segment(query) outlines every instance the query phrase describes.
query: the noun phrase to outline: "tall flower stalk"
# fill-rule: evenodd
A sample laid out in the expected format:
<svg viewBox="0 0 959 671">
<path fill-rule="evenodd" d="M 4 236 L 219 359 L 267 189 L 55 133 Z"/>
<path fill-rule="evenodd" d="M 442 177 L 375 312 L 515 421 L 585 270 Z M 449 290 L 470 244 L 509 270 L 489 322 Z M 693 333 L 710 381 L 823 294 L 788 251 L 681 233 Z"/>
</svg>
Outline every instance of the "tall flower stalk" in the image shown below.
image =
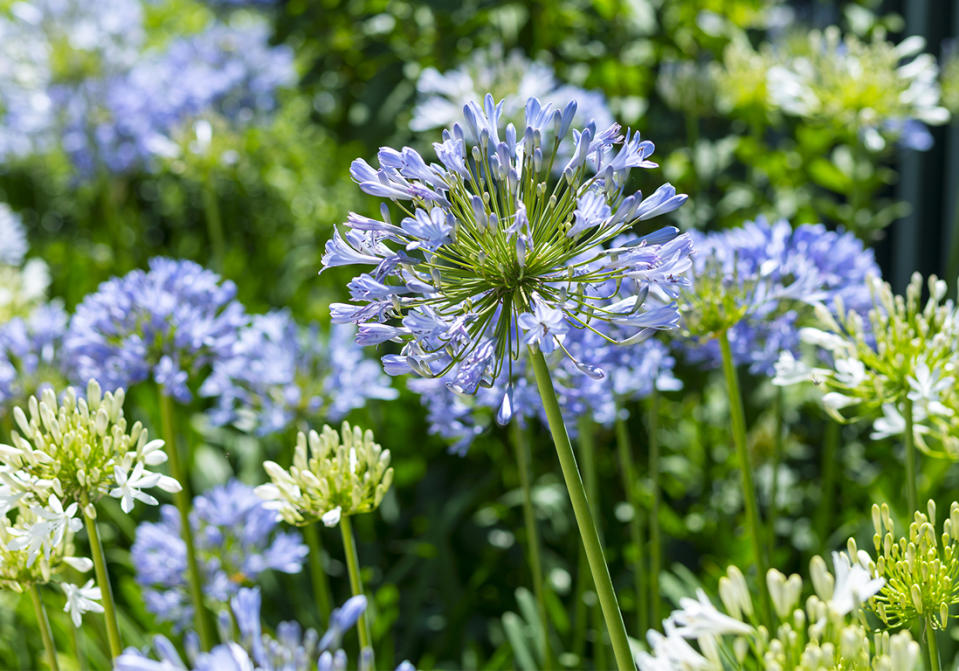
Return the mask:
<svg viewBox="0 0 959 671">
<path fill-rule="evenodd" d="M 633 232 L 634 225 L 677 208 L 687 199 L 666 183 L 648 197 L 624 191 L 631 168 L 656 168 L 648 158 L 655 147 L 631 131 L 623 135 L 617 123 L 601 129 L 593 122 L 574 130 L 575 102 L 558 109 L 531 97 L 526 103 L 524 128 L 503 122 L 503 105 L 487 95 L 481 105 L 471 101 L 463 110 L 464 124 L 456 123 L 433 145 L 440 163 L 427 163 L 413 148 L 379 150 L 379 169 L 358 158 L 350 173 L 364 192 L 392 201 L 393 207 L 383 203 L 380 220 L 350 213 L 344 233 L 336 230 L 323 255 L 324 268 L 346 265 L 373 265 L 373 272 L 358 274 L 349 284 L 352 302 L 331 305 L 332 321 L 358 323 L 357 342 L 373 346 L 390 340 L 401 344 L 400 352 L 382 357 L 387 373 L 443 378 L 452 390 L 468 395 L 502 382 L 504 391 L 497 419 L 506 423 L 513 413 L 513 363 L 527 352 L 560 462 L 619 668 L 633 668 L 622 618 L 544 354 L 560 351 L 585 375 L 602 379 L 605 371 L 571 354 L 564 343 L 569 332 L 588 329 L 610 343 L 635 344 L 658 330 L 678 326 L 676 299 L 681 286 L 688 284 L 691 243 L 674 228 L 664 228 L 640 237 Z M 399 211 L 401 219 L 394 224 L 392 211 Z"/>
<path fill-rule="evenodd" d="M 48 618 L 36 583 L 31 583 L 28 589 L 40 632 L 48 665 L 52 671 L 59 671 L 59 666 L 54 642 Z"/>
<path fill-rule="evenodd" d="M 198 562 L 194 534 L 190 519 L 191 498 L 187 486 L 188 480 L 181 461 L 176 439 L 175 409 L 171 398 L 161 385 L 157 385 L 157 398 L 160 408 L 162 432 L 167 445 L 173 478 L 182 484 L 183 488 L 175 494 L 175 503 L 179 513 L 181 534 L 185 545 L 189 591 L 194 612 L 194 622 L 202 650 L 210 650 L 214 644 L 213 633 L 204 603 L 203 594 L 203 582 Z"/>
<path fill-rule="evenodd" d="M 760 577 L 766 575 L 767 568 L 764 550 L 764 539 L 755 488 L 752 477 L 753 468 L 747 447 L 745 416 L 738 378 L 733 360 L 727 332 L 725 330 L 720 332 L 718 337 L 721 350 L 724 375 L 727 387 L 733 441 L 737 456 L 752 551 L 754 564 Z M 769 621 L 769 598 L 766 582 L 760 579 L 760 608 L 764 615 L 765 621 Z"/>
<path fill-rule="evenodd" d="M 545 597 L 546 589 L 540 551 L 540 538 L 537 528 L 535 508 L 533 503 L 529 446 L 524 428 L 516 417 L 511 423 L 511 440 L 523 494 L 523 513 L 527 551 L 538 615 L 541 623 L 540 642 L 544 671 L 553 667 L 550 643 L 550 629 Z"/>
</svg>

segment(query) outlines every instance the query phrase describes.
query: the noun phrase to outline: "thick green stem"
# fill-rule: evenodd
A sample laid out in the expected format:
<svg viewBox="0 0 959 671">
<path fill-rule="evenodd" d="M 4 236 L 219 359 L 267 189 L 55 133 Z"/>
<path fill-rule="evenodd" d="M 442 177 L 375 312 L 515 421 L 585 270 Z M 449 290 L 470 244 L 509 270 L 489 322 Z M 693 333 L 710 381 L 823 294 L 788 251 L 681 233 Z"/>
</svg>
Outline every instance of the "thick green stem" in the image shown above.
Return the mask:
<svg viewBox="0 0 959 671">
<path fill-rule="evenodd" d="M 617 600 L 597 529 L 594 523 L 589 504 L 544 356 L 538 348 L 532 346 L 529 350 L 538 388 L 577 523 L 615 656 L 619 671 L 635 669 L 622 615 Z"/>
<path fill-rule="evenodd" d="M 745 416 L 737 374 L 733 360 L 727 332 L 723 331 L 718 335 L 722 356 L 723 369 L 728 391 L 733 439 L 738 458 L 742 489 L 755 565 L 757 570 L 757 581 L 760 592 L 761 611 L 765 623 L 771 623 L 768 592 L 766 581 L 767 568 L 763 550 L 763 536 L 755 489 L 752 477 L 752 467 L 747 448 Z"/>
<path fill-rule="evenodd" d="M 841 425 L 834 421 L 830 421 L 826 426 L 824 432 L 822 453 L 820 503 L 817 515 L 817 531 L 820 539 L 824 544 L 832 531 L 832 524 L 838 468 L 838 452 L 841 435 Z"/>
<path fill-rule="evenodd" d="M 642 508 L 637 489 L 637 475 L 631 448 L 627 424 L 618 411 L 615 426 L 618 457 L 626 499 L 632 510 L 629 527 L 630 541 L 635 550 L 633 561 L 633 567 L 636 590 L 636 631 L 645 632 L 648 628 L 648 602 L 646 573 L 644 565 L 644 544 L 641 512 Z"/>
<path fill-rule="evenodd" d="M 316 522 L 303 527 L 303 531 L 309 550 L 309 561 L 314 599 L 320 612 L 321 620 L 325 622 L 332 611 L 332 605 L 327 576 L 322 564 L 322 547 Z"/>
<path fill-rule="evenodd" d="M 924 623 L 926 643 L 930 662 L 930 671 L 941 671 L 941 667 L 937 643 L 934 629 L 932 625 L 931 618 L 927 617 Z"/>
<path fill-rule="evenodd" d="M 595 434 L 596 426 L 592 420 L 584 416 L 579 422 L 579 457 L 582 464 L 582 474 L 586 495 L 601 544 L 603 541 L 602 525 L 600 520 L 599 505 L 598 480 L 595 455 Z M 606 638 L 603 634 L 603 627 L 598 605 L 594 602 L 589 609 L 590 610 L 594 633 L 593 648 L 593 659 L 595 667 L 599 669 L 606 668 L 607 660 L 607 643 Z"/>
<path fill-rule="evenodd" d="M 779 472 L 783 454 L 784 432 L 784 410 L 783 387 L 776 386 L 774 400 L 774 424 L 773 451 L 768 525 L 769 547 L 769 554 L 771 558 L 776 545 L 776 532 L 775 528 L 778 511 L 779 481 Z"/>
<path fill-rule="evenodd" d="M 202 579 L 197 558 L 193 530 L 189 520 L 191 501 L 188 477 L 181 462 L 176 436 L 175 413 L 172 399 L 164 393 L 163 387 L 157 386 L 158 403 L 160 407 L 162 431 L 173 477 L 181 484 L 182 489 L 173 496 L 179 513 L 182 538 L 185 544 L 190 597 L 194 611 L 195 624 L 201 647 L 205 652 L 213 647 L 212 629 L 203 598 Z"/>
<path fill-rule="evenodd" d="M 100 589 L 111 659 L 115 658 L 121 654 L 122 648 L 112 591 L 102 546 L 95 519 L 89 516 L 84 512 L 83 516 L 90 545 L 97 583 Z M 88 507 L 89 503 L 85 498 L 81 502 L 84 510 Z"/>
<path fill-rule="evenodd" d="M 540 624 L 541 639 L 540 644 L 544 670 L 552 669 L 553 665 L 550 644 L 550 630 L 545 599 L 545 587 L 540 552 L 540 542 L 532 496 L 529 447 L 526 435 L 518 420 L 514 418 L 511 424 L 512 440 L 517 468 L 523 492 L 523 512 L 527 550 Z"/>
<path fill-rule="evenodd" d="M 203 185 L 203 196 L 204 216 L 213 253 L 213 260 L 215 269 L 221 271 L 223 261 L 225 245 L 218 199 L 212 172 L 209 168 L 206 173 Z"/>
<path fill-rule="evenodd" d="M 48 618 L 39 593 L 36 583 L 31 583 L 28 589 L 34 609 L 44 648 L 45 653 L 49 667 L 53 671 L 59 671 L 59 667 L 53 638 Z"/>
<path fill-rule="evenodd" d="M 905 464 L 906 490 L 908 510 L 908 516 L 912 516 L 913 512 L 917 510 L 918 501 L 917 488 L 916 454 L 914 434 L 913 402 L 907 398 L 903 402 L 903 413 L 905 421 Z"/>
<path fill-rule="evenodd" d="M 341 530 L 351 589 L 354 596 L 364 595 L 360 571 L 357 550 L 349 516 L 343 516 L 340 521 Z M 358 621 L 358 635 L 361 649 L 372 648 L 367 614 L 364 610 Z"/>
<path fill-rule="evenodd" d="M 650 590 L 652 609 L 652 621 L 655 626 L 659 627 L 662 620 L 660 586 L 660 577 L 662 566 L 661 530 L 659 516 L 659 510 L 661 499 L 660 472 L 660 453 L 657 435 L 658 431 L 658 394 L 654 391 L 650 396 L 647 426 L 649 449 L 649 469 L 651 481 L 650 534 L 651 551 L 650 562 Z"/>
</svg>

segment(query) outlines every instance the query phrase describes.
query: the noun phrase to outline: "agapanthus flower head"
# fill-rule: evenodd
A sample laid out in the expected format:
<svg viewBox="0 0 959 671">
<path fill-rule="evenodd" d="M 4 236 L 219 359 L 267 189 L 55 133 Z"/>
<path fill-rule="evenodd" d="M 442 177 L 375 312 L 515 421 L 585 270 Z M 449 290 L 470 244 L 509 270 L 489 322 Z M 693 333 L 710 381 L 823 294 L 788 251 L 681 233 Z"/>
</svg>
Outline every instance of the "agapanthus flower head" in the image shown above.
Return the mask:
<svg viewBox="0 0 959 671">
<path fill-rule="evenodd" d="M 849 564 L 867 570 L 870 576 L 882 580 L 882 586 L 869 601 L 869 608 L 875 612 L 886 626 L 893 628 L 908 627 L 917 622 L 941 630 L 947 627 L 950 616 L 950 608 L 959 602 L 959 503 L 952 502 L 949 517 L 944 520 L 941 535 L 936 530 L 936 504 L 929 499 L 926 512 L 916 511 L 906 536 L 897 536 L 887 503 L 873 505 L 872 515 L 875 532 L 873 539 L 875 559 L 857 547 L 854 539 L 849 539 L 847 552 Z"/>
<path fill-rule="evenodd" d="M 231 355 L 240 329 L 248 322 L 244 309 L 235 299 L 236 286 L 193 262 L 157 257 L 150 261 L 148 271 L 135 270 L 124 276 L 102 283 L 96 292 L 87 296 L 77 307 L 65 339 L 65 347 L 78 380 L 97 379 L 107 388 L 128 387 L 150 379 L 160 385 L 165 393 L 181 401 L 188 401 L 209 367 L 218 360 Z"/>
<path fill-rule="evenodd" d="M 873 438 L 905 434 L 907 405 L 913 416 L 915 444 L 927 453 L 955 458 L 959 453 L 959 418 L 954 411 L 959 399 L 954 357 L 959 336 L 959 320 L 954 302 L 946 298 L 946 283 L 931 275 L 926 283 L 915 273 L 904 296 L 894 296 L 890 285 L 871 275 L 866 279 L 872 298 L 867 320 L 837 300 L 832 311 L 821 304 L 816 309 L 818 327 L 804 327 L 799 334 L 801 340 L 830 355 L 832 366 L 808 365 L 790 352 L 784 352 L 776 366 L 775 384 L 787 385 L 812 380 L 823 389 L 823 406 L 838 421 L 873 420 Z M 923 284 L 928 288 L 928 300 L 922 303 Z"/>
<path fill-rule="evenodd" d="M 913 35 L 896 45 L 887 41 L 881 31 L 877 31 L 869 43 L 849 34 L 844 36 L 837 27 L 831 26 L 822 31 L 810 31 L 806 48 L 797 48 L 782 65 L 770 73 L 773 96 L 779 106 L 788 113 L 861 130 L 863 143 L 870 150 L 879 151 L 885 148 L 889 139 L 896 139 L 915 149 L 929 149 L 933 140 L 923 124 L 939 125 L 948 122 L 949 113 L 940 103 L 938 68 L 935 57 L 923 51 L 925 43 L 922 37 Z"/>
<path fill-rule="evenodd" d="M 77 555 L 73 542 L 73 536 L 78 529 L 75 504 L 68 516 L 57 498 L 55 506 L 50 506 L 50 500 L 44 502 L 42 506 L 36 503 L 32 505 L 27 501 L 11 509 L 7 506 L 9 493 L 0 493 L 5 502 L 5 508 L 0 515 L 0 588 L 21 592 L 30 584 L 51 582 L 72 569 L 83 572 L 89 571 L 93 566 L 91 560 Z M 58 516 L 53 508 L 58 508 L 62 513 Z"/>
<path fill-rule="evenodd" d="M 274 570 L 286 573 L 299 573 L 308 551 L 296 533 L 279 531 L 277 516 L 254 493 L 253 488 L 233 480 L 196 498 L 190 513 L 198 561 L 203 575 L 204 592 L 208 602 L 225 606 L 241 587 L 253 584 L 263 571 Z M 161 507 L 159 523 L 145 522 L 138 526 L 131 554 L 138 582 L 144 589 L 144 599 L 147 606 L 160 620 L 171 621 L 179 628 L 188 627 L 193 619 L 187 577 L 186 549 L 181 537 L 180 520 L 177 510 L 171 505 Z"/>
<path fill-rule="evenodd" d="M 640 192 L 626 195 L 624 186 L 632 168 L 651 168 L 652 143 L 631 132 L 622 135 L 617 124 L 601 129 L 591 122 L 581 129 L 571 129 L 576 103 L 555 109 L 533 98 L 527 101 L 525 127 L 503 126 L 503 105 L 487 95 L 482 106 L 472 102 L 464 108 L 464 122 L 443 133 L 443 141 L 434 144 L 440 163 L 427 164 L 415 150 L 382 148 L 377 170 L 359 158 L 350 171 L 364 192 L 391 200 L 407 215 L 394 224 L 385 203 L 380 221 L 351 213 L 344 232 L 336 231 L 323 256 L 323 266 L 368 265 L 374 268 L 350 281 L 352 303 L 331 305 L 333 321 L 359 324 L 358 343 L 373 345 L 391 340 L 402 344 L 401 354 L 383 357 L 388 374 L 414 372 L 426 377 L 446 376 L 454 391 L 473 394 L 480 384 L 489 385 L 528 345 L 547 352 L 563 348 L 563 341 L 570 329 L 593 328 L 594 323 L 613 323 L 625 332 L 617 342 L 629 343 L 676 325 L 678 318 L 674 300 L 689 268 L 690 241 L 669 227 L 618 245 L 614 241 L 639 222 L 676 209 L 687 199 L 666 183 L 645 199 Z M 558 180 L 551 174 L 561 145 L 571 149 Z"/>
<path fill-rule="evenodd" d="M 216 407 L 208 414 L 215 425 L 231 423 L 263 435 L 285 430 L 297 423 L 306 423 L 318 417 L 334 422 L 340 421 L 353 409 L 364 406 L 369 399 L 393 400 L 398 394 L 377 362 L 366 357 L 363 348 L 354 342 L 355 328 L 347 325 L 335 325 L 323 335 L 317 326 L 299 327 L 286 310 L 253 316 L 249 326 L 240 330 L 231 356 L 217 360 L 199 393 L 216 398 Z"/>
<path fill-rule="evenodd" d="M 458 67 L 443 73 L 431 67 L 424 68 L 417 81 L 418 100 L 410 124 L 412 131 L 423 131 L 450 127 L 462 118 L 463 107 L 472 101 L 479 102 L 488 91 L 497 100 L 503 100 L 503 118 L 518 127 L 523 121 L 524 106 L 531 97 L 560 108 L 573 99 L 577 104 L 577 114 L 574 124 L 583 125 L 591 120 L 602 130 L 614 122 L 602 94 L 558 82 L 552 67 L 543 63 L 529 60 L 517 49 L 504 56 L 501 46 L 492 47 L 473 51 L 469 59 Z"/>
<path fill-rule="evenodd" d="M 836 564 L 837 574 L 834 579 L 820 557 L 812 561 L 812 576 L 816 594 L 801 602 L 804 581 L 797 575 L 786 576 L 772 568 L 766 578 L 773 607 L 774 623 L 759 623 L 747 583 L 741 571 L 733 565 L 720 580 L 719 591 L 722 609 L 714 605 L 701 589 L 696 599 L 682 598 L 679 607 L 663 622 L 663 634 L 655 630 L 648 631 L 649 651 L 640 653 L 637 659 L 639 671 L 673 671 L 677 669 L 724 669 L 732 662 L 736 668 L 760 668 L 773 671 L 821 671 L 827 669 L 867 669 L 887 671 L 914 671 L 920 668 L 920 649 L 907 630 L 891 635 L 887 632 L 876 635 L 867 627 L 863 612 L 863 602 L 879 588 L 875 583 L 856 582 L 854 586 L 864 587 L 848 609 L 837 601 L 849 597 L 850 580 L 858 581 L 864 572 L 841 560 Z"/>
<path fill-rule="evenodd" d="M 799 327 L 813 320 L 813 305 L 821 304 L 833 309 L 837 302 L 851 312 L 865 314 L 872 305 L 865 277 L 879 272 L 872 251 L 851 233 L 827 230 L 823 225 L 803 224 L 794 229 L 786 220 L 771 222 L 762 217 L 741 227 L 708 234 L 692 234 L 696 253 L 693 286 L 683 303 L 684 330 L 695 339 L 687 345 L 687 354 L 692 360 L 718 363 L 720 356 L 713 337 L 720 331 L 727 331 L 734 360 L 738 365 L 749 365 L 751 371 L 760 374 L 772 374 L 776 360 L 784 350 L 799 355 Z"/>
<path fill-rule="evenodd" d="M 375 442 L 371 431 L 351 426 L 344 421 L 340 433 L 328 426 L 324 426 L 322 432 L 299 433 L 291 467 L 287 470 L 272 461 L 265 462 L 264 467 L 272 482 L 256 488 L 256 495 L 266 501 L 267 507 L 278 512 L 282 519 L 291 524 L 300 525 L 321 521 L 328 526 L 335 526 L 343 516 L 369 512 L 377 508 L 392 482 L 393 470 L 389 465 L 390 453 Z"/>
<path fill-rule="evenodd" d="M 0 326 L 0 417 L 10 415 L 15 405 L 26 406 L 28 397 L 47 387 L 61 388 L 65 386 L 67 370 L 63 355 L 62 341 L 69 317 L 58 302 L 38 306 L 27 318 L 16 317 Z"/>
<path fill-rule="evenodd" d="M 67 111 L 64 145 L 74 163 L 82 172 L 92 173 L 101 168 L 116 172 L 127 172 L 136 168 L 154 168 L 157 160 L 175 156 L 178 149 L 172 138 L 188 123 L 202 116 L 217 116 L 239 125 L 246 125 L 275 109 L 277 90 L 295 83 L 292 51 L 287 47 L 270 45 L 268 22 L 246 15 L 229 23 L 213 22 L 199 33 L 176 38 L 161 50 L 145 53 L 128 69 L 113 76 L 85 81 L 81 86 L 60 91 L 56 97 Z"/>
<path fill-rule="evenodd" d="M 275 635 L 266 634 L 261 618 L 261 595 L 258 588 L 243 588 L 230 600 L 229 611 L 221 611 L 221 620 L 231 624 L 223 630 L 224 641 L 208 652 L 192 652 L 186 662 L 181 658 L 174 645 L 163 636 L 155 636 L 154 643 L 157 659 L 151 659 L 139 650 L 129 648 L 114 661 L 113 671 L 259 671 L 335 671 L 347 668 L 347 654 L 339 647 L 343 633 L 354 626 L 359 616 L 366 608 L 366 597 L 353 597 L 331 614 L 327 630 L 322 636 L 312 629 L 305 629 L 296 621 L 282 622 L 277 626 Z M 358 661 L 360 671 L 372 671 L 365 650 Z M 416 671 L 410 663 L 402 662 L 395 671 Z M 232 622 L 236 623 L 237 633 L 233 632 Z"/>
<path fill-rule="evenodd" d="M 145 469 L 167 461 L 163 440 L 148 440 L 147 431 L 138 421 L 129 429 L 123 412 L 124 390 L 103 394 L 96 381 L 90 380 L 84 398 L 78 396 L 72 387 L 63 392 L 60 402 L 52 388 L 44 389 L 39 398 L 31 396 L 28 403 L 29 417 L 17 406 L 12 413 L 17 427 L 11 434 L 12 445 L 0 445 L 0 501 L 16 500 L 18 504 L 44 507 L 49 512 L 58 512 L 50 502 L 52 497 L 70 504 L 79 504 L 86 516 L 95 517 L 94 503 L 106 494 L 119 499 L 124 512 L 132 510 L 134 499 L 156 506 L 157 500 L 142 490 L 158 487 L 168 492 L 180 491 L 180 484 L 172 478 Z"/>
</svg>

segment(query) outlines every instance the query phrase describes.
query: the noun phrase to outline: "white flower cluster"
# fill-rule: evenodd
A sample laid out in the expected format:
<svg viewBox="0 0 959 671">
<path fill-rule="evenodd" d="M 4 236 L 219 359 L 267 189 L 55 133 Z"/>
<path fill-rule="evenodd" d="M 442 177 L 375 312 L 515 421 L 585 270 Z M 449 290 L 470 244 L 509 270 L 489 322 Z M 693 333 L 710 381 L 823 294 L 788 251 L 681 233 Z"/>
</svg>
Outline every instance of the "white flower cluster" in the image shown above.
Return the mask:
<svg viewBox="0 0 959 671">
<path fill-rule="evenodd" d="M 874 637 L 862 618 L 862 603 L 877 593 L 884 583 L 845 555 L 833 553 L 834 575 L 829 573 L 821 557 L 815 557 L 810 565 L 814 593 L 801 608 L 803 582 L 797 574 L 787 577 L 773 568 L 766 576 L 777 624 L 772 630 L 759 623 L 745 578 L 738 568 L 730 567 L 719 583 L 719 595 L 725 612 L 714 606 L 703 591 L 699 591 L 696 598 L 680 599 L 680 609 L 673 612 L 663 623 L 663 633 L 653 630 L 647 634 L 650 651 L 639 653 L 637 660 L 639 671 L 720 671 L 730 667 L 725 663 L 735 658 L 738 669 L 823 671 L 840 668 L 859 668 L 880 671 L 911 671 L 918 668 L 920 648 L 907 631 L 890 636 L 887 632 Z"/>
<path fill-rule="evenodd" d="M 377 508 L 392 482 L 393 470 L 390 466 L 390 453 L 375 442 L 371 431 L 351 426 L 345 421 L 340 433 L 325 425 L 321 434 L 311 430 L 308 436 L 299 432 L 292 465 L 288 471 L 272 461 L 265 462 L 264 467 L 272 482 L 256 488 L 256 495 L 265 500 L 268 507 L 277 510 L 282 519 L 288 523 L 301 526 L 318 520 L 331 527 L 338 524 L 342 516 L 372 511 Z"/>
<path fill-rule="evenodd" d="M 47 583 L 69 567 L 85 573 L 93 566 L 89 558 L 75 556 L 72 537 L 83 525 L 81 513 L 95 519 L 95 502 L 105 494 L 118 498 L 125 513 L 132 510 L 134 499 L 156 505 L 157 500 L 141 490 L 156 486 L 171 493 L 181 490 L 178 482 L 170 477 L 147 471 L 145 467 L 161 464 L 166 460 L 162 440 L 148 441 L 146 430 L 137 422 L 128 433 L 123 413 L 124 390 L 103 395 L 96 381 L 89 382 L 86 399 L 78 398 L 74 389 L 68 389 L 59 403 L 54 392 L 47 388 L 39 399 L 30 397 L 28 417 L 18 406 L 13 413 L 18 429 L 11 432 L 12 445 L 0 444 L 0 586 L 18 591 L 33 583 Z M 77 627 L 83 612 L 101 611 L 99 589 L 90 582 L 80 587 L 59 576 L 67 598 L 66 610 Z"/>
<path fill-rule="evenodd" d="M 927 453 L 959 458 L 959 418 L 953 408 L 959 407 L 959 379 L 956 375 L 954 354 L 959 343 L 959 315 L 952 300 L 945 300 L 946 283 L 931 275 L 928 281 L 929 299 L 922 305 L 923 278 L 916 272 L 904 296 L 894 296 L 890 285 L 873 276 L 868 279 L 874 302 L 866 323 L 856 312 L 845 312 L 841 304 L 837 304 L 836 318 L 821 304 L 815 312 L 822 328 L 805 328 L 800 330 L 800 340 L 829 355 L 832 366 L 809 365 L 784 351 L 776 366 L 775 384 L 788 385 L 810 380 L 823 388 L 823 407 L 838 421 L 873 420 L 873 439 L 905 435 L 907 412 L 913 420 L 913 436 L 917 446 Z"/>
</svg>

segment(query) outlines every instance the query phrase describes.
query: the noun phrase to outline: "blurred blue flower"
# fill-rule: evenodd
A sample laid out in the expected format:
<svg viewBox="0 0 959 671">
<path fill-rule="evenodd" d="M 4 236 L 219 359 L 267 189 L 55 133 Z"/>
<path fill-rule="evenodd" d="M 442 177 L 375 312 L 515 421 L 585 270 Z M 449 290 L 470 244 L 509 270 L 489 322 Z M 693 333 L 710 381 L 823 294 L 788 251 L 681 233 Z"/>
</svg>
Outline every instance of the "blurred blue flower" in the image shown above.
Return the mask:
<svg viewBox="0 0 959 671">
<path fill-rule="evenodd" d="M 873 252 L 851 233 L 827 230 L 822 224 L 803 224 L 794 229 L 786 220 L 771 222 L 761 217 L 754 222 L 748 222 L 741 227 L 708 234 L 692 233 L 697 251 L 694 275 L 702 274 L 708 263 L 715 263 L 725 282 L 751 287 L 744 317 L 728 331 L 735 364 L 747 365 L 754 374 L 771 375 L 780 352 L 788 350 L 798 357 L 800 319 L 809 312 L 811 303 L 821 302 L 831 309 L 837 299 L 848 309 L 865 314 L 871 306 L 871 298 L 865 281 L 868 274 L 880 275 Z M 715 338 L 704 343 L 690 339 L 684 343 L 687 356 L 692 362 L 704 362 L 718 366 L 721 359 Z"/>
<path fill-rule="evenodd" d="M 263 571 L 274 570 L 292 574 L 300 571 L 308 551 L 296 533 L 279 531 L 276 513 L 268 510 L 249 486 L 234 480 L 195 498 L 190 518 L 195 534 L 198 557 L 204 577 L 204 593 L 209 600 L 225 605 L 245 585 L 253 583 Z M 179 628 L 187 627 L 193 619 L 187 581 L 185 547 L 181 538 L 179 516 L 174 506 L 161 507 L 161 520 L 156 523 L 146 522 L 139 525 L 131 553 L 138 583 L 143 586 L 146 605 L 160 620 L 173 622 Z"/>
<path fill-rule="evenodd" d="M 27 399 L 49 386 L 61 390 L 67 373 L 63 356 L 63 339 L 67 326 L 68 316 L 59 302 L 38 306 L 27 318 L 16 317 L 0 326 L 0 417 L 9 414 L 15 406 L 26 407 Z"/>
<path fill-rule="evenodd" d="M 494 46 L 484 50 L 475 50 L 468 61 L 459 67 L 442 73 L 431 67 L 425 68 L 420 74 L 417 84 L 418 99 L 410 124 L 411 129 L 418 132 L 441 128 L 448 128 L 461 119 L 463 107 L 470 102 L 480 102 L 487 91 L 504 103 L 503 114 L 505 119 L 518 127 L 522 124 L 524 108 L 528 99 L 532 97 L 561 109 L 571 100 L 577 102 L 577 112 L 573 122 L 579 126 L 594 120 L 598 129 L 608 128 L 614 120 L 601 93 L 559 83 L 551 66 L 530 60 L 517 49 L 504 56 L 501 46 Z"/>
<path fill-rule="evenodd" d="M 5 203 L 0 203 L 0 264 L 12 266 L 20 266 L 27 251 L 28 246 L 25 232 L 19 216 Z"/>
<path fill-rule="evenodd" d="M 240 330 L 248 321 L 244 309 L 235 299 L 236 289 L 234 284 L 190 261 L 159 257 L 149 260 L 149 271 L 135 270 L 124 276 L 106 281 L 77 306 L 65 338 L 67 356 L 77 381 L 96 378 L 105 389 L 127 388 L 146 380 L 153 380 L 178 401 L 187 402 L 192 398 L 191 387 L 201 381 L 207 367 L 232 355 Z"/>
<path fill-rule="evenodd" d="M 245 124 L 276 108 L 276 90 L 295 83 L 292 52 L 285 46 L 270 46 L 268 24 L 248 18 L 234 25 L 215 23 L 200 33 L 177 38 L 160 51 L 145 54 L 128 70 L 108 78 L 88 80 L 77 87 L 55 90 L 54 99 L 66 113 L 64 147 L 81 171 L 91 172 L 101 164 L 112 172 L 124 172 L 136 167 L 150 167 L 150 158 L 175 156 L 178 149 L 170 138 L 190 120 L 205 115 L 219 115 L 236 123 Z"/>
<path fill-rule="evenodd" d="M 250 325 L 240 331 L 232 356 L 217 360 L 200 391 L 201 395 L 215 397 L 217 403 L 208 414 L 215 426 L 231 423 L 264 435 L 288 429 L 294 422 L 313 419 L 321 415 L 329 422 L 339 422 L 352 410 L 363 406 L 369 399 L 392 400 L 398 395 L 378 363 L 365 357 L 363 349 L 352 340 L 356 329 L 346 325 L 334 325 L 328 334 L 321 335 L 317 327 L 300 328 L 285 310 L 252 317 Z"/>
<path fill-rule="evenodd" d="M 365 596 L 353 597 L 331 614 L 328 631 L 321 636 L 311 629 L 304 630 L 297 622 L 282 622 L 276 628 L 275 637 L 264 632 L 261 621 L 261 596 L 258 588 L 241 588 L 228 604 L 240 634 L 235 639 L 229 635 L 231 627 L 224 627 L 225 641 L 208 652 L 189 654 L 189 662 L 185 663 L 169 640 L 162 636 L 155 637 L 153 646 L 158 659 L 151 659 L 142 651 L 130 647 L 114 660 L 114 671 L 335 671 L 347 668 L 347 655 L 340 647 L 343 634 L 353 626 L 367 605 Z M 357 668 L 361 671 L 373 671 L 371 664 L 371 650 L 362 650 Z M 415 671 L 414 665 L 403 661 L 395 671 Z M 224 613 L 226 622 L 230 621 L 230 613 Z"/>
</svg>

